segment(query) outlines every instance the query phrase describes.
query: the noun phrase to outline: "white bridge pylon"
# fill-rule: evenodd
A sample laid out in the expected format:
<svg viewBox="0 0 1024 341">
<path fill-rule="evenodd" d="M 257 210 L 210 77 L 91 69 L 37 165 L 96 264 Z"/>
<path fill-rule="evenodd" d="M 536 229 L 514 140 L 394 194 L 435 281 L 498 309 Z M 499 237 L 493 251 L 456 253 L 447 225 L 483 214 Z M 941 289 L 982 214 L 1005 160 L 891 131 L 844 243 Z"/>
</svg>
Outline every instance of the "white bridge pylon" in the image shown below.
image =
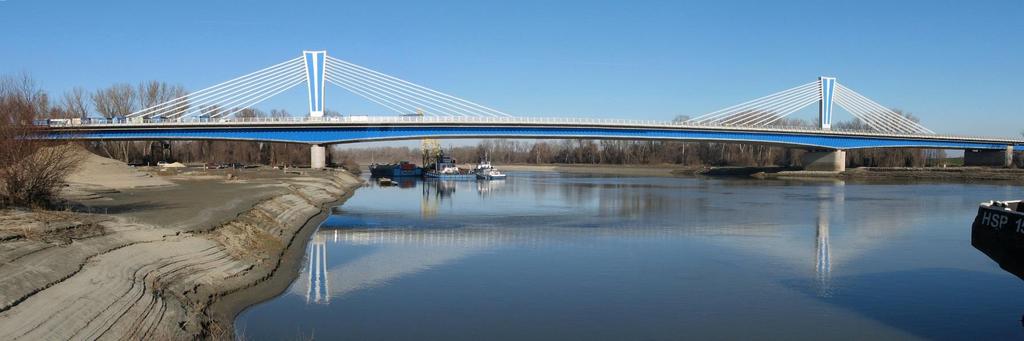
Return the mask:
<svg viewBox="0 0 1024 341">
<path fill-rule="evenodd" d="M 330 83 L 384 107 L 400 115 L 413 115 L 484 118 L 489 117 L 512 117 L 509 114 L 460 98 L 329 56 L 325 51 L 304 51 L 302 56 L 265 68 L 151 107 L 139 110 L 127 116 L 128 119 L 149 119 L 182 120 L 188 118 L 222 119 L 231 117 L 272 97 L 302 84 L 307 84 L 310 117 L 322 117 L 325 110 L 325 84 Z"/>
<path fill-rule="evenodd" d="M 840 84 L 832 77 L 820 77 L 818 80 L 753 100 L 712 112 L 686 121 L 691 124 L 745 127 L 765 127 L 779 124 L 786 117 L 816 103 L 819 105 L 818 127 L 824 130 L 831 129 L 833 118 L 833 103 L 837 104 L 853 116 L 874 130 L 881 132 L 919 134 L 935 134 L 931 130 L 895 112 Z"/>
</svg>

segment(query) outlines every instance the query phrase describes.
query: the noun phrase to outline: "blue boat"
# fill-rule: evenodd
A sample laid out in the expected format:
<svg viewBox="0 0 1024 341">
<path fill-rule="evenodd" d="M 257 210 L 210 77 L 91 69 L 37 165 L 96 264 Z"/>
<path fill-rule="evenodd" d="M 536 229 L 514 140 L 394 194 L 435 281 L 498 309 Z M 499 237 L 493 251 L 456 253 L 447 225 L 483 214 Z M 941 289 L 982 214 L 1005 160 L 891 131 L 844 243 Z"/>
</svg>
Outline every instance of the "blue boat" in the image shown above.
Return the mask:
<svg viewBox="0 0 1024 341">
<path fill-rule="evenodd" d="M 370 165 L 371 177 L 388 177 L 392 178 L 411 177 L 420 177 L 423 173 L 423 169 L 415 164 L 403 161 L 397 164 L 374 164 Z"/>
</svg>

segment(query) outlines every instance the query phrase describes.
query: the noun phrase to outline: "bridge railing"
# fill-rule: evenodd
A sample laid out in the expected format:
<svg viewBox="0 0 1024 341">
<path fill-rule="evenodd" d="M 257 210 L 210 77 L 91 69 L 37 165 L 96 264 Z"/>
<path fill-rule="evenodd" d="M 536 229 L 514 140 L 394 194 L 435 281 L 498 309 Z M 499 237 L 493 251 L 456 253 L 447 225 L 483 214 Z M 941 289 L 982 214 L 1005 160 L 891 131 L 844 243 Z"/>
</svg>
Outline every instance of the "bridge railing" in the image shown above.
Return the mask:
<svg viewBox="0 0 1024 341">
<path fill-rule="evenodd" d="M 468 117 L 446 116 L 373 116 L 351 115 L 328 117 L 261 117 L 215 118 L 193 117 L 183 119 L 137 118 L 115 118 L 61 119 L 39 120 L 34 124 L 55 127 L 94 126 L 190 126 L 230 125 L 289 124 L 386 124 L 390 123 L 409 124 L 439 124 L 450 123 L 485 124 L 568 125 L 573 124 L 593 126 L 632 127 L 670 127 L 674 128 L 687 127 L 710 129 L 774 132 L 820 133 L 857 135 L 887 137 L 917 137 L 946 139 L 997 140 L 1024 144 L 1024 140 L 1002 139 L 994 139 L 990 137 L 955 135 L 896 133 L 851 129 L 836 129 L 825 130 L 812 126 L 764 126 L 754 127 L 738 125 L 684 121 L 643 120 L 599 118 L 563 117 Z"/>
</svg>

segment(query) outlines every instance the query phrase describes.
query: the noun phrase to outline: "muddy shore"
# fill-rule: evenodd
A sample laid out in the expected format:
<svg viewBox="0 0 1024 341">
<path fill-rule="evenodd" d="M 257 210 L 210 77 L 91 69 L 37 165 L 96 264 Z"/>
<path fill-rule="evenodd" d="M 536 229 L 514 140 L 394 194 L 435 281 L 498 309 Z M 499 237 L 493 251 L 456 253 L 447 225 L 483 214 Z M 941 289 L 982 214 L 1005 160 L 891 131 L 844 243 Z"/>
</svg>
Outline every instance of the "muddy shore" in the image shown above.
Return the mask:
<svg viewBox="0 0 1024 341">
<path fill-rule="evenodd" d="M 343 171 L 248 169 L 244 170 L 158 169 L 135 169 L 118 162 L 92 155 L 63 192 L 65 211 L 9 209 L 0 212 L 0 339 L 158 339 L 233 338 L 233 316 L 244 308 L 282 292 L 296 276 L 308 238 L 333 207 L 345 201 L 361 183 L 358 178 Z"/>
</svg>

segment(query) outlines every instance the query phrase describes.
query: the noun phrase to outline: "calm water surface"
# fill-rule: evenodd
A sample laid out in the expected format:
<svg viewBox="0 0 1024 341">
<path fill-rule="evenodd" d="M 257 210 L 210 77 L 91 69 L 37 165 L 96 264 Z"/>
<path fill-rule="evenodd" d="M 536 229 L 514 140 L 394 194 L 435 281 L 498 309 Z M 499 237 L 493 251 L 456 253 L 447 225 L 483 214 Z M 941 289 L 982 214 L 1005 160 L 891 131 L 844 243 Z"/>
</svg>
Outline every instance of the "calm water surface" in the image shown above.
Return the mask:
<svg viewBox="0 0 1024 341">
<path fill-rule="evenodd" d="M 301 338 L 371 340 L 420 339 L 455 340 L 535 339 L 616 340 L 851 338 L 864 339 L 1023 339 L 1024 284 L 970 246 L 970 225 L 981 200 L 1024 197 L 1024 188 L 1009 185 L 856 183 L 837 181 L 779 181 L 591 176 L 574 174 L 513 172 L 508 180 L 491 182 L 409 182 L 400 187 L 365 186 L 321 226 L 309 248 L 307 263 L 297 280 L 284 295 L 249 309 L 239 316 L 236 327 L 247 340 Z"/>
</svg>

